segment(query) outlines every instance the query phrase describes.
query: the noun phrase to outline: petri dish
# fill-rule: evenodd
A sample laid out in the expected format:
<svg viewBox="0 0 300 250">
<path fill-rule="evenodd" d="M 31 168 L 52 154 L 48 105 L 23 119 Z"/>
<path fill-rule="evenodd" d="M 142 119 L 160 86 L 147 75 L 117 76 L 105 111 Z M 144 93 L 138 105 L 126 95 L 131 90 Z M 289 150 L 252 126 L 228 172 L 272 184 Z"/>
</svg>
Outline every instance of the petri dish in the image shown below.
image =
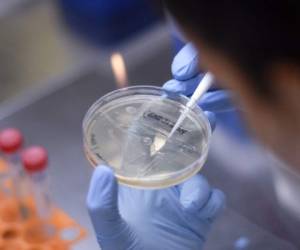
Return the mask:
<svg viewBox="0 0 300 250">
<path fill-rule="evenodd" d="M 102 97 L 93 104 L 85 115 L 83 122 L 83 138 L 85 154 L 90 163 L 95 167 L 102 164 L 112 167 L 119 182 L 127 186 L 145 188 L 161 188 L 175 185 L 197 173 L 203 166 L 207 157 L 211 135 L 211 128 L 208 120 L 201 109 L 197 106 L 191 109 L 185 120 L 171 138 L 167 137 L 180 115 L 189 99 L 184 96 L 168 92 L 162 88 L 151 86 L 134 86 L 113 91 Z"/>
</svg>

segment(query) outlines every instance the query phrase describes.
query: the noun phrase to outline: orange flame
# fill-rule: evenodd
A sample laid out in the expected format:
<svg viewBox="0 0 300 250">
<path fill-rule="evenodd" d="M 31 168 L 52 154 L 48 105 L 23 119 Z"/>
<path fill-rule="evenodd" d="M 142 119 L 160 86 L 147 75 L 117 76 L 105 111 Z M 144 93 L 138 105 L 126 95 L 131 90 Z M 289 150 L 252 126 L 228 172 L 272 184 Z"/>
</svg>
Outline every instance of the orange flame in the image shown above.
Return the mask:
<svg viewBox="0 0 300 250">
<path fill-rule="evenodd" d="M 127 74 L 125 64 L 123 57 L 120 53 L 113 53 L 111 57 L 111 64 L 113 72 L 116 82 L 118 88 L 126 87 L 128 84 Z"/>
</svg>

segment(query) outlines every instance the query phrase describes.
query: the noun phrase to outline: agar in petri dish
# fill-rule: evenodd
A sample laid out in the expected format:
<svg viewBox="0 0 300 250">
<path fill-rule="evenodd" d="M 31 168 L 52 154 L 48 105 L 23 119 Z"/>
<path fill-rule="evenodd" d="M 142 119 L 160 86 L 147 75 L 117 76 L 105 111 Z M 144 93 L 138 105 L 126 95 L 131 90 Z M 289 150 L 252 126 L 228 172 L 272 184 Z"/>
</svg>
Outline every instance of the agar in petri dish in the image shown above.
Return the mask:
<svg viewBox="0 0 300 250">
<path fill-rule="evenodd" d="M 83 122 L 84 144 L 86 155 L 92 165 L 106 164 L 113 168 L 116 176 L 121 183 L 129 186 L 145 188 L 160 188 L 175 185 L 191 176 L 199 171 L 206 160 L 211 132 L 209 122 L 199 107 L 193 108 L 173 136 L 167 139 L 168 135 L 185 107 L 188 98 L 178 95 L 170 97 L 163 89 L 150 86 L 138 86 L 114 91 L 99 99 L 88 111 Z"/>
</svg>

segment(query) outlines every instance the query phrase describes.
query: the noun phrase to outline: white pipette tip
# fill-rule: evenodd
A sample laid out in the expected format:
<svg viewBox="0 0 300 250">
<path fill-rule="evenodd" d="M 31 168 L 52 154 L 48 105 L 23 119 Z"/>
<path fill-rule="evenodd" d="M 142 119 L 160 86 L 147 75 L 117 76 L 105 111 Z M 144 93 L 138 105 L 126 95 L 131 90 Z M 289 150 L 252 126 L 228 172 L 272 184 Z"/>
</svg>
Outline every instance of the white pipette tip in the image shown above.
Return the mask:
<svg viewBox="0 0 300 250">
<path fill-rule="evenodd" d="M 212 74 L 208 72 L 205 75 L 200 82 L 198 86 L 195 91 L 186 105 L 185 109 L 183 111 L 176 122 L 171 131 L 167 137 L 168 140 L 171 136 L 172 136 L 182 123 L 185 119 L 190 109 L 194 107 L 202 96 L 203 96 L 203 94 L 207 92 L 207 91 L 211 86 L 214 80 L 214 78 Z"/>
</svg>

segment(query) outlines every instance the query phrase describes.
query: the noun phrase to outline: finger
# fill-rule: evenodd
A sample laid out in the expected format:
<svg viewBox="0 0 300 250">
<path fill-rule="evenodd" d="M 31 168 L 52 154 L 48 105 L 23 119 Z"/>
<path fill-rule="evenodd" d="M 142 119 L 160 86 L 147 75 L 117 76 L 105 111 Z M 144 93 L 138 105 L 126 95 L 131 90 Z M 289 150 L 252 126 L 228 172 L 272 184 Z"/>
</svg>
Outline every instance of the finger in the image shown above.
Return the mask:
<svg viewBox="0 0 300 250">
<path fill-rule="evenodd" d="M 234 107 L 231 101 L 231 92 L 222 90 L 217 90 L 215 91 L 207 92 L 200 100 L 198 104 L 202 109 L 216 113 L 217 112 L 222 112 L 229 111 L 234 109 Z"/>
<path fill-rule="evenodd" d="M 204 111 L 205 114 L 208 119 L 209 122 L 211 127 L 212 132 L 213 132 L 216 126 L 216 117 L 214 113 L 209 111 Z"/>
<path fill-rule="evenodd" d="M 102 249 L 130 249 L 137 244 L 136 238 L 125 221 L 120 217 L 118 206 L 118 184 L 111 169 L 104 166 L 100 166 L 95 169 L 91 180 L 87 198 L 87 207 L 96 233 L 97 239 Z"/>
<path fill-rule="evenodd" d="M 213 189 L 210 197 L 208 201 L 203 208 L 199 211 L 198 216 L 202 218 L 205 218 L 210 220 L 214 220 L 220 213 L 224 208 L 225 206 L 225 197 L 224 193 L 220 190 L 216 189 Z"/>
<path fill-rule="evenodd" d="M 180 202 L 184 211 L 188 213 L 194 213 L 198 211 L 207 203 L 211 193 L 211 188 L 209 184 L 205 178 L 201 175 L 197 174 L 185 182 L 179 185 L 180 195 Z"/>
<path fill-rule="evenodd" d="M 198 62 L 198 53 L 194 46 L 193 47 L 192 43 L 189 43 L 183 47 L 174 58 L 172 64 L 171 68 L 173 77 L 177 80 L 182 81 L 188 80 L 194 77 L 199 73 Z"/>
<path fill-rule="evenodd" d="M 203 74 L 199 74 L 195 76 L 195 77 L 185 81 L 181 81 L 174 79 L 170 80 L 163 85 L 163 88 L 168 91 L 179 94 L 182 94 L 188 96 L 192 95 L 199 83 L 203 77 Z"/>
</svg>

